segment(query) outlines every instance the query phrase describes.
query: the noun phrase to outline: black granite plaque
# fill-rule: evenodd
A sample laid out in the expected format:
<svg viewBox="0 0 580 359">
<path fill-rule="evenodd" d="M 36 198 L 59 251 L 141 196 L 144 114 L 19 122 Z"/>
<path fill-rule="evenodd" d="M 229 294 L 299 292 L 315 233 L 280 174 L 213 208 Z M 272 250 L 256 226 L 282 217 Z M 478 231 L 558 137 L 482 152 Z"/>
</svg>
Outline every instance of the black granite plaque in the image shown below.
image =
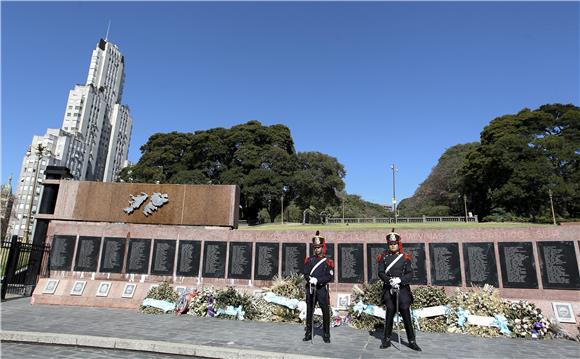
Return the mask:
<svg viewBox="0 0 580 359">
<path fill-rule="evenodd" d="M 204 255 L 202 276 L 212 278 L 225 278 L 225 267 L 226 257 L 227 243 L 223 241 L 206 241 L 204 247 Z"/>
<path fill-rule="evenodd" d="M 574 244 L 572 241 L 539 241 L 537 243 L 540 260 L 541 271 L 543 287 L 547 289 L 580 289 L 580 278 Z"/>
<path fill-rule="evenodd" d="M 199 275 L 199 269 L 201 254 L 201 241 L 185 240 L 180 240 L 179 243 L 178 262 L 177 266 L 176 275 L 181 276 L 194 277 Z"/>
<path fill-rule="evenodd" d="M 532 244 L 531 242 L 500 242 L 498 244 L 500 259 L 500 264 L 502 276 L 502 283 L 504 288 L 538 288 L 538 283 Z"/>
<path fill-rule="evenodd" d="M 334 261 L 335 256 L 334 255 L 334 243 L 326 243 L 326 257 Z M 310 243 L 309 248 L 309 254 L 307 255 L 311 256 L 314 255 L 314 252 L 312 243 Z"/>
<path fill-rule="evenodd" d="M 493 285 L 495 288 L 499 288 L 497 268 L 494 245 L 492 242 L 486 242 L 482 243 L 463 243 L 463 253 L 466 278 L 466 286 L 483 286 L 487 284 Z"/>
<path fill-rule="evenodd" d="M 131 238 L 129 242 L 129 246 L 127 260 L 127 266 L 126 271 L 127 273 L 142 274 L 148 274 L 149 263 L 151 244 L 151 240 L 147 239 L 135 239 Z"/>
<path fill-rule="evenodd" d="M 243 279 L 251 279 L 252 249 L 252 242 L 230 242 L 229 249 L 228 274 L 228 278 Z"/>
<path fill-rule="evenodd" d="M 113 273 L 121 273 L 123 268 L 123 263 L 125 251 L 126 238 L 119 238 L 108 237 L 104 238 L 103 247 L 101 258 L 101 264 L 98 272 Z"/>
<path fill-rule="evenodd" d="M 363 283 L 364 279 L 364 261 L 363 244 L 344 244 L 340 243 L 338 246 L 338 281 L 344 283 Z"/>
<path fill-rule="evenodd" d="M 62 235 L 55 235 L 52 242 L 50 258 L 50 270 L 59 270 L 70 271 L 71 269 L 72 262 L 76 236 Z"/>
<path fill-rule="evenodd" d="M 306 243 L 282 243 L 282 273 L 284 277 L 288 276 L 292 274 L 298 273 L 302 274 L 304 267 L 304 261 L 306 257 Z"/>
<path fill-rule="evenodd" d="M 256 256 L 254 274 L 254 280 L 270 280 L 279 273 L 279 265 L 278 261 L 279 257 L 279 243 L 262 243 L 256 242 Z"/>
<path fill-rule="evenodd" d="M 429 243 L 431 267 L 431 275 L 432 285 L 449 286 L 462 286 L 462 281 L 460 265 L 459 247 L 458 243 Z"/>
<path fill-rule="evenodd" d="M 425 243 L 404 243 L 403 247 L 405 253 L 408 253 L 411 257 L 411 264 L 412 276 L 409 284 L 418 285 L 427 285 L 426 255 L 425 254 Z"/>
<path fill-rule="evenodd" d="M 101 237 L 88 237 L 80 236 L 78 241 L 75 265 L 74 271 L 83 271 L 94 272 L 97 270 L 99 251 L 100 249 Z"/>
<path fill-rule="evenodd" d="M 370 284 L 380 279 L 378 276 L 378 266 L 377 257 L 386 250 L 386 243 L 377 244 L 373 244 L 369 243 L 367 246 L 367 279 Z"/>
<path fill-rule="evenodd" d="M 151 274 L 160 275 L 173 275 L 174 262 L 175 256 L 176 244 L 176 240 L 157 240 L 157 238 L 154 242 L 153 255 Z"/>
</svg>

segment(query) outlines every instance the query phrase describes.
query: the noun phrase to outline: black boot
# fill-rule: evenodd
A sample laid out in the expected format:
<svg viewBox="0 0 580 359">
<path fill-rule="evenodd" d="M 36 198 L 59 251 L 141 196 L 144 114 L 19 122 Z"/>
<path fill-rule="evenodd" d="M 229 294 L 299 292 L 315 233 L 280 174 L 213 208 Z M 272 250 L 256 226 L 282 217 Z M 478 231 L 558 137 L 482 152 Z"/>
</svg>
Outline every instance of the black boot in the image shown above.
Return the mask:
<svg viewBox="0 0 580 359">
<path fill-rule="evenodd" d="M 325 308 L 322 308 L 323 314 L 323 341 L 326 343 L 330 343 L 330 306 L 326 304 Z"/>
<path fill-rule="evenodd" d="M 420 347 L 416 344 L 415 338 L 415 334 L 411 316 L 410 310 L 411 309 L 407 308 L 403 310 L 401 310 L 401 314 L 405 328 L 405 329 L 409 343 L 409 348 L 416 351 L 422 351 Z"/>
<path fill-rule="evenodd" d="M 312 335 L 311 331 L 307 331 L 304 336 L 303 341 L 308 341 L 312 340 Z"/>
<path fill-rule="evenodd" d="M 382 340 L 380 348 L 385 349 L 391 346 L 391 337 L 393 325 L 394 317 L 394 310 L 390 310 L 388 307 L 386 310 L 386 318 L 385 323 L 386 327 L 384 331 L 384 336 Z"/>
<path fill-rule="evenodd" d="M 408 347 L 413 350 L 421 352 L 422 350 L 417 344 L 415 341 L 411 341 L 410 343 L 409 341 L 409 345 Z"/>
<path fill-rule="evenodd" d="M 383 339 L 381 344 L 380 349 L 385 349 L 390 347 L 391 345 L 391 340 L 389 339 Z"/>
</svg>

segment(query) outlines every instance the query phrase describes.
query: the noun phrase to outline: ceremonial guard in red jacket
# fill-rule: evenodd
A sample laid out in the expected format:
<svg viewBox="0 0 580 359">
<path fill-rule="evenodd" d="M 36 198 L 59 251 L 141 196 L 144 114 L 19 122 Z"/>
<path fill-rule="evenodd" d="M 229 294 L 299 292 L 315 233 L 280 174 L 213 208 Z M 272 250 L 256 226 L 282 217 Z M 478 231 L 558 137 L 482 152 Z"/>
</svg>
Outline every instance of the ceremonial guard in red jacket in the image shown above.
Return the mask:
<svg viewBox="0 0 580 359">
<path fill-rule="evenodd" d="M 314 254 L 306 259 L 303 273 L 306 280 L 306 294 L 307 312 L 304 342 L 312 340 L 313 332 L 313 313 L 317 302 L 319 303 L 323 316 L 323 339 L 325 343 L 330 343 L 330 301 L 328 283 L 333 281 L 334 272 L 334 264 L 332 260 L 326 257 L 326 245 L 325 238 L 319 235 L 318 230 L 312 239 L 312 243 Z"/>
<path fill-rule="evenodd" d="M 412 273 L 410 256 L 404 253 L 402 247 L 401 238 L 399 234 L 395 233 L 393 228 L 392 233 L 388 234 L 386 238 L 389 248 L 377 257 L 378 263 L 378 275 L 383 282 L 383 296 L 386 309 L 385 327 L 384 336 L 380 348 L 387 348 L 391 346 L 391 339 L 394 317 L 398 309 L 403 320 L 406 333 L 410 348 L 417 351 L 421 351 L 415 340 L 415 334 L 412 322 L 410 308 L 413 298 L 409 283 L 412 277 Z"/>
</svg>

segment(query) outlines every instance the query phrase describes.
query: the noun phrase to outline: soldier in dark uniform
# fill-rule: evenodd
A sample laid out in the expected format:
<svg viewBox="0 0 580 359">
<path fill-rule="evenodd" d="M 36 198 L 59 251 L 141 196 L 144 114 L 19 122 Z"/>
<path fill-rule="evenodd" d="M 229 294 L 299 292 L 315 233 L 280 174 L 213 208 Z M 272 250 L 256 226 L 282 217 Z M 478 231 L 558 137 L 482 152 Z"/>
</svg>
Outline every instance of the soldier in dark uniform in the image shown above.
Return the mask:
<svg viewBox="0 0 580 359">
<path fill-rule="evenodd" d="M 330 300 L 329 296 L 328 283 L 333 281 L 333 274 L 334 264 L 332 260 L 326 257 L 326 243 L 324 237 L 319 236 L 319 231 L 317 231 L 315 237 L 312 238 L 312 242 L 314 251 L 314 255 L 306 258 L 303 273 L 306 280 L 306 301 L 307 305 L 306 332 L 303 340 L 308 341 L 312 339 L 313 332 L 312 323 L 313 313 L 317 302 L 319 303 L 323 316 L 323 339 L 325 343 L 330 343 Z"/>
<path fill-rule="evenodd" d="M 411 317 L 410 306 L 413 302 L 413 298 L 409 283 L 412 277 L 410 255 L 403 253 L 401 239 L 399 234 L 395 233 L 393 228 L 392 233 L 388 234 L 386 238 L 389 248 L 377 257 L 378 265 L 378 275 L 383 282 L 383 297 L 386 308 L 385 333 L 380 348 L 383 349 L 391 346 L 391 339 L 394 317 L 396 313 L 396 297 L 398 291 L 399 301 L 399 312 L 403 320 L 405 329 L 409 343 L 409 348 L 417 351 L 421 351 L 415 340 L 415 335 Z"/>
</svg>

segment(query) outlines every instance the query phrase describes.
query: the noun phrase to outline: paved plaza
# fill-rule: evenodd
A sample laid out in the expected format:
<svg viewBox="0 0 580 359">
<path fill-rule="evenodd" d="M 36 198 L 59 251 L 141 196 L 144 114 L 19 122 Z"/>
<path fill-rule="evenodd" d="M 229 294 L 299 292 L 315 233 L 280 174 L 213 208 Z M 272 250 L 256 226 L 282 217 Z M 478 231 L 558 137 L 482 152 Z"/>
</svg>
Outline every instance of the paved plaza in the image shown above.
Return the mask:
<svg viewBox="0 0 580 359">
<path fill-rule="evenodd" d="M 99 358 L 134 357 L 146 358 L 154 357 L 147 353 L 135 354 L 135 351 L 160 353 L 159 358 L 178 358 L 188 355 L 212 358 L 300 358 L 312 356 L 338 358 L 382 358 L 394 356 L 403 358 L 528 358 L 548 355 L 552 358 L 580 358 L 580 344 L 569 340 L 531 340 L 500 338 L 483 338 L 463 335 L 417 332 L 417 341 L 424 352 L 414 352 L 404 346 L 400 352 L 393 347 L 386 350 L 379 349 L 380 334 L 343 326 L 331 329 L 332 344 L 324 344 L 319 332 L 314 341 L 314 345 L 302 342 L 303 326 L 296 324 L 222 320 L 214 318 L 199 318 L 188 315 L 145 315 L 135 310 L 37 305 L 30 305 L 30 298 L 18 298 L 1 303 L 2 333 L 2 358 L 24 358 L 16 354 L 21 350 L 25 353 L 43 352 L 52 358 L 73 358 L 75 351 L 88 350 L 79 354 L 75 357 Z M 133 350 L 129 356 L 125 350 Z M 172 356 L 166 354 L 177 354 L 182 356 Z M 62 343 L 73 346 L 63 347 Z M 34 345 L 29 343 L 43 343 Z"/>
</svg>

